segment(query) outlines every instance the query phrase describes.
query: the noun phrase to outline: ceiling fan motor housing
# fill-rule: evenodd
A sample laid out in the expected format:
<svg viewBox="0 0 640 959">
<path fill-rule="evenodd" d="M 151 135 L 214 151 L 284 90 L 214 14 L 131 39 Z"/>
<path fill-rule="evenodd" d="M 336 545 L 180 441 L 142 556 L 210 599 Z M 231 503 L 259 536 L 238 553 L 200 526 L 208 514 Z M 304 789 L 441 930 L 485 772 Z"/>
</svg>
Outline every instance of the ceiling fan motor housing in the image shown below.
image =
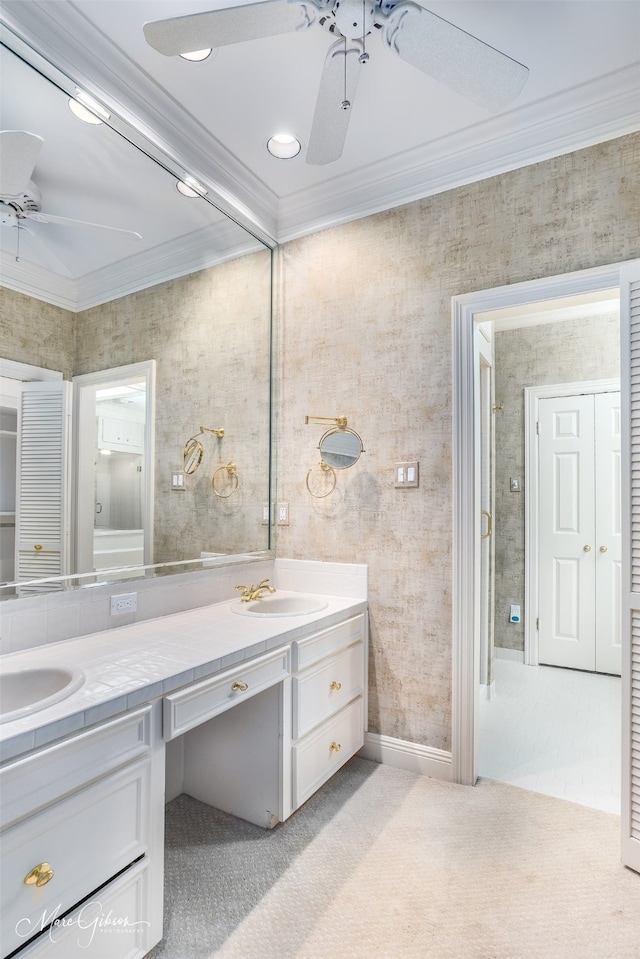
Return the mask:
<svg viewBox="0 0 640 959">
<path fill-rule="evenodd" d="M 374 26 L 374 13 L 376 5 L 372 0 L 336 0 L 332 11 L 336 26 L 341 35 L 349 39 L 361 38 L 370 33 Z"/>
<path fill-rule="evenodd" d="M 40 191 L 33 181 L 29 181 L 27 189 L 16 195 L 0 197 L 3 207 L 9 207 L 18 215 L 39 212 L 41 209 L 41 195 Z M 6 223 L 4 217 L 1 222 Z M 7 211 L 3 209 L 3 214 Z"/>
</svg>

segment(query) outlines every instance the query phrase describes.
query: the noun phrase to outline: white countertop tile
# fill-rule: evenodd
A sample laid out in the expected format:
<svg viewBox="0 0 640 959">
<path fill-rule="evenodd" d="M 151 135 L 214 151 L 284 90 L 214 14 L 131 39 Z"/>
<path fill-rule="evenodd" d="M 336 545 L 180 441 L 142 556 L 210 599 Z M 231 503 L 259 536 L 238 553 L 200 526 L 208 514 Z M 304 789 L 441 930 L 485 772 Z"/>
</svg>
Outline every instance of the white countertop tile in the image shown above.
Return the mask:
<svg viewBox="0 0 640 959">
<path fill-rule="evenodd" d="M 89 725 L 211 675 L 319 629 L 326 628 L 343 619 L 345 614 L 362 612 L 367 604 L 362 598 L 326 595 L 327 605 L 323 610 L 309 615 L 262 618 L 236 615 L 231 609 L 238 599 L 114 628 L 37 648 L 7 654 L 0 659 L 0 671 L 46 665 L 72 665 L 84 670 L 86 681 L 78 690 L 62 701 L 20 719 L 0 724 L 0 758 L 8 759 Z M 278 594 L 287 596 L 289 592 L 278 590 Z"/>
</svg>

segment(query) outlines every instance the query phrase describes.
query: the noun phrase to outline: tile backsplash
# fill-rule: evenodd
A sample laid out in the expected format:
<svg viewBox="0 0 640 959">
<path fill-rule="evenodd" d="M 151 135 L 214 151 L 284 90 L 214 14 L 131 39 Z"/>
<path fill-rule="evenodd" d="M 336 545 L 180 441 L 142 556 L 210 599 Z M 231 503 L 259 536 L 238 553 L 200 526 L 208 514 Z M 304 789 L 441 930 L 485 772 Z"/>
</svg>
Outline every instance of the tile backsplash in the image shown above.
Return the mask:
<svg viewBox="0 0 640 959">
<path fill-rule="evenodd" d="M 367 567 L 363 565 L 277 559 L 266 559 L 255 562 L 175 574 L 170 576 L 83 587 L 78 589 L 4 601 L 0 606 L 0 653 L 6 654 L 152 619 L 178 612 L 232 599 L 237 595 L 235 588 L 239 583 L 257 582 L 267 577 L 280 589 L 367 599 Z M 110 614 L 111 596 L 131 592 L 137 593 L 137 608 L 135 612 L 114 616 Z"/>
</svg>

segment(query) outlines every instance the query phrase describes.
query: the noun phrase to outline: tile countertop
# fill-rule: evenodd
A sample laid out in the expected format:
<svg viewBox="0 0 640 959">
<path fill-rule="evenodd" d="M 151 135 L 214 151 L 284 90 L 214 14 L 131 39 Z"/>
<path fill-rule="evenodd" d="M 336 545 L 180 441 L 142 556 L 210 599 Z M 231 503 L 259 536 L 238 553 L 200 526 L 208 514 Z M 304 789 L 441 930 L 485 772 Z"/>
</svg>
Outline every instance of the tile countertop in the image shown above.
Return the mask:
<svg viewBox="0 0 640 959">
<path fill-rule="evenodd" d="M 312 614 L 266 618 L 236 615 L 230 608 L 238 603 L 236 599 L 169 615 L 4 656 L 0 659 L 0 671 L 47 665 L 72 665 L 82 669 L 86 677 L 85 683 L 67 698 L 28 716 L 0 724 L 0 760 L 7 760 L 182 687 L 205 678 L 320 629 L 327 628 L 344 619 L 346 614 L 354 615 L 365 610 L 368 604 L 362 599 L 324 595 L 328 606 Z M 278 590 L 279 597 L 298 594 Z"/>
</svg>

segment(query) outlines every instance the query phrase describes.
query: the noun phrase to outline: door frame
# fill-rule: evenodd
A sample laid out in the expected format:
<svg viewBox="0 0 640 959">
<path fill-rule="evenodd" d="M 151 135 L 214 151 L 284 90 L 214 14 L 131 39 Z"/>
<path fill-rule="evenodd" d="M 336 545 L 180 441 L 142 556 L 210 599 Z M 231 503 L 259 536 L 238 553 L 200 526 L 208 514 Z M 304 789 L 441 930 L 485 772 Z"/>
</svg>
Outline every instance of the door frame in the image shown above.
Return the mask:
<svg viewBox="0 0 640 959">
<path fill-rule="evenodd" d="M 620 391 L 620 379 L 602 379 L 524 388 L 525 440 L 525 601 L 523 622 L 525 638 L 524 664 L 535 666 L 539 665 L 539 635 L 536 624 L 539 613 L 539 501 L 538 493 L 539 461 L 538 436 L 536 426 L 539 416 L 539 400 L 560 397 Z"/>
<path fill-rule="evenodd" d="M 473 785 L 477 778 L 475 765 L 479 702 L 480 495 L 480 466 L 479 462 L 480 420 L 476 409 L 477 377 L 475 367 L 474 335 L 477 314 L 490 311 L 619 287 L 622 262 L 586 270 L 484 290 L 452 297 L 453 410 L 453 561 L 452 628 L 452 778 L 454 782 Z M 623 550 L 623 570 L 630 560 Z M 623 661 L 630 651 L 623 648 Z"/>
</svg>

